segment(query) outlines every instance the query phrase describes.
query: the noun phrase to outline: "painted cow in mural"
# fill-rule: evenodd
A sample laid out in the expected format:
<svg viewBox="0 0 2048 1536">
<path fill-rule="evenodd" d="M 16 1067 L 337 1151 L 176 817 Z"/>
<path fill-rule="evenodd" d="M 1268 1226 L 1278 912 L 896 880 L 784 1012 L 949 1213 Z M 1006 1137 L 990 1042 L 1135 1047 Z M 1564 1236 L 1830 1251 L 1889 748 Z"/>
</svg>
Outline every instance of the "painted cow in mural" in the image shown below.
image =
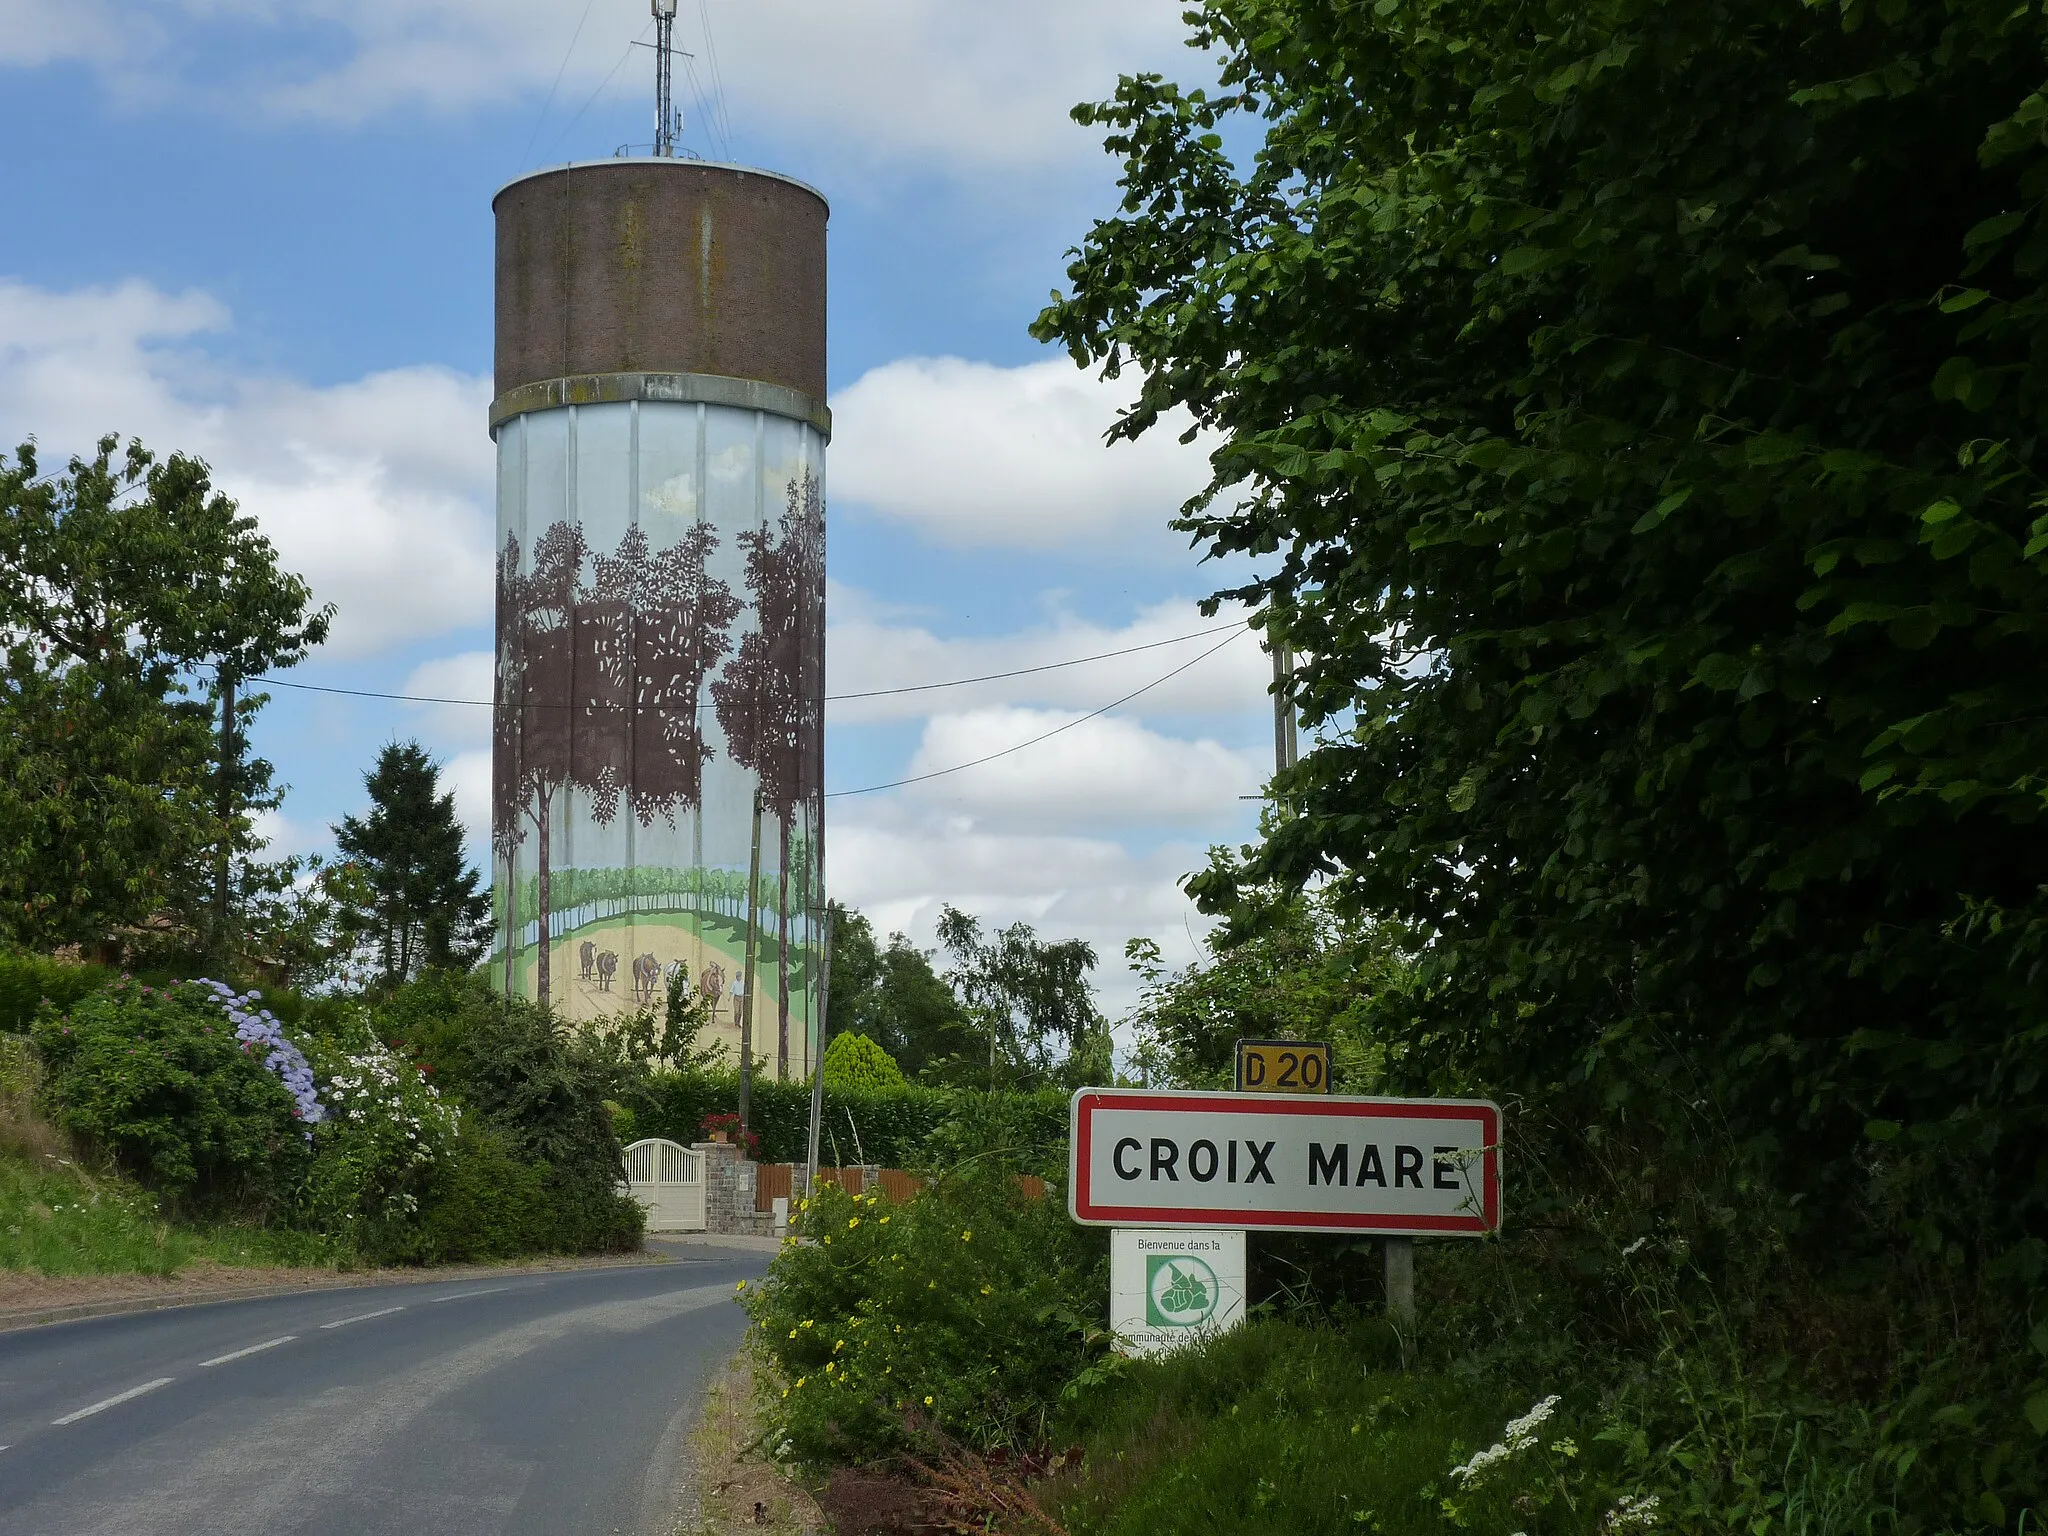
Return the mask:
<svg viewBox="0 0 2048 1536">
<path fill-rule="evenodd" d="M 609 991 L 617 966 L 617 954 L 607 950 L 596 954 L 595 963 L 600 990 Z"/>
<path fill-rule="evenodd" d="M 660 982 L 661 968 L 656 956 L 650 952 L 636 957 L 631 964 L 635 998 L 650 1000 L 654 997 Z"/>
<path fill-rule="evenodd" d="M 596 946 L 592 941 L 586 940 L 581 943 L 579 950 L 580 979 L 586 983 L 592 980 L 596 954 Z"/>
<path fill-rule="evenodd" d="M 716 962 L 708 963 L 700 976 L 698 983 L 699 992 L 711 1009 L 715 1011 L 723 991 L 725 978 L 722 966 Z"/>
</svg>

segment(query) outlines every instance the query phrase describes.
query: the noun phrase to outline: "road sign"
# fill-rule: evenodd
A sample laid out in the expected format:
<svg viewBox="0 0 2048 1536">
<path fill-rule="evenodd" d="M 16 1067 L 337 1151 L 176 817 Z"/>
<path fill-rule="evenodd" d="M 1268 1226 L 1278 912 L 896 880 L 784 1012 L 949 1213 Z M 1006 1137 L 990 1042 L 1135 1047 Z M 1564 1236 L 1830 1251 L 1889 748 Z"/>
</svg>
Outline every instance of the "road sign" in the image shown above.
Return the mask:
<svg viewBox="0 0 2048 1536">
<path fill-rule="evenodd" d="M 1245 1233 L 1241 1230 L 1119 1229 L 1111 1233 L 1111 1328 L 1128 1352 L 1141 1355 L 1162 1352 L 1190 1339 L 1226 1330 L 1241 1322 L 1246 1301 Z"/>
<path fill-rule="evenodd" d="M 1243 1092 L 1329 1094 L 1332 1086 L 1331 1049 L 1329 1043 L 1276 1040 L 1239 1040 L 1236 1047 L 1236 1091 Z"/>
<path fill-rule="evenodd" d="M 1485 1100 L 1338 1098 L 1168 1090 L 1082 1089 L 1071 1098 L 1069 1205 L 1073 1220 L 1088 1225 L 1352 1232 L 1401 1235 L 1481 1235 L 1498 1227 L 1500 1216 L 1499 1109 Z"/>
</svg>

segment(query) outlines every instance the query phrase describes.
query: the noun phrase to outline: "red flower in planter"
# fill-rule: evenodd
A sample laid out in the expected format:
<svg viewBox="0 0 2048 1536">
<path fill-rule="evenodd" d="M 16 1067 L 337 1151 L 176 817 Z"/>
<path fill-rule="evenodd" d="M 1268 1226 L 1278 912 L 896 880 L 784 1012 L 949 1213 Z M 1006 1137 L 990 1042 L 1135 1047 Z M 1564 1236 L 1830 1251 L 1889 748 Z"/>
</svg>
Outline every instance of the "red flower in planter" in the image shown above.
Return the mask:
<svg viewBox="0 0 2048 1536">
<path fill-rule="evenodd" d="M 699 1136 L 707 1140 L 723 1138 L 742 1146 L 749 1157 L 758 1151 L 760 1142 L 759 1134 L 742 1128 L 740 1116 L 735 1112 L 714 1112 L 705 1116 L 699 1125 Z"/>
</svg>

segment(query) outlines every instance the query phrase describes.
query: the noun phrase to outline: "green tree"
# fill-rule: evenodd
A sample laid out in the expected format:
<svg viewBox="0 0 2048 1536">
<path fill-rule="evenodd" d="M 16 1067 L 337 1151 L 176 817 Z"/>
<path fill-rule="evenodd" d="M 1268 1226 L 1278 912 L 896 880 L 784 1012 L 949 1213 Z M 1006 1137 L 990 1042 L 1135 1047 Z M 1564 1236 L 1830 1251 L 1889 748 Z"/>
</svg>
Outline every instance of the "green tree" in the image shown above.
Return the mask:
<svg viewBox="0 0 2048 1536">
<path fill-rule="evenodd" d="M 949 905 L 943 906 L 937 932 L 954 962 L 946 977 L 981 1039 L 982 1060 L 956 1062 L 951 1075 L 962 1080 L 1033 1087 L 1062 1083 L 1071 1086 L 1109 1081 L 1111 1058 L 1108 1026 L 1095 1005 L 1090 974 L 1097 960 L 1093 948 L 1081 940 L 1043 941 L 1028 924 L 1019 922 L 985 936 L 979 920 Z"/>
<path fill-rule="evenodd" d="M 864 1033 L 881 1044 L 909 1076 L 919 1076 L 937 1064 L 973 1056 L 977 1038 L 960 1003 L 933 968 L 930 954 L 916 948 L 902 932 L 892 934 L 886 946 L 879 945 L 870 922 L 864 915 L 833 902 L 831 998 L 827 1018 L 831 1031 Z"/>
<path fill-rule="evenodd" d="M 1412 967 L 1390 927 L 1341 913 L 1314 895 L 1264 890 L 1244 893 L 1262 906 L 1235 941 L 1211 948 L 1197 963 L 1169 972 L 1154 941 L 1134 938 L 1126 946 L 1126 959 L 1140 979 L 1140 999 L 1129 1020 L 1135 1028 L 1131 1064 L 1149 1086 L 1230 1087 L 1235 1079 L 1235 1046 L 1239 1039 L 1326 1040 L 1332 1045 L 1336 1092 L 1378 1092 L 1386 1073 L 1388 1037 L 1411 1005 Z"/>
<path fill-rule="evenodd" d="M 878 1043 L 861 1033 L 835 1033 L 826 1050 L 822 1065 L 826 1087 L 864 1089 L 901 1087 L 905 1080 L 899 1065 Z"/>
<path fill-rule="evenodd" d="M 367 818 L 348 816 L 335 828 L 337 847 L 362 875 L 368 900 L 353 912 L 357 928 L 375 945 L 387 988 L 409 980 L 430 969 L 467 969 L 478 961 L 489 938 L 489 895 L 479 889 L 480 875 L 465 861 L 463 828 L 456 816 L 453 793 L 440 790 L 438 766 L 417 742 L 387 744 L 364 780 L 373 806 Z"/>
<path fill-rule="evenodd" d="M 1140 386 L 1115 435 L 1135 438 L 1177 405 L 1218 438 L 1214 483 L 1181 523 L 1212 554 L 1256 556 L 1263 576 L 1232 592 L 1302 658 L 1293 692 L 1318 742 L 1274 788 L 1288 813 L 1244 860 L 1193 883 L 1209 910 L 1233 912 L 1248 885 L 1326 880 L 1347 909 L 1390 917 L 1417 937 L 1419 992 L 1403 1074 L 1410 1085 L 1474 1083 L 1612 1115 L 1715 1112 L 1789 1191 L 1846 1193 L 1871 1135 L 1939 1144 L 1971 1158 L 1992 1219 L 1954 1241 L 2007 1240 L 2041 1216 L 2041 956 L 2048 937 L 2048 493 L 2038 421 L 2048 375 L 2048 116 L 2042 15 L 1999 4 L 1650 3 L 1211 0 L 1193 12 L 1195 42 L 1223 61 L 1220 95 L 1128 76 L 1112 101 L 1077 111 L 1124 161 L 1122 211 L 1095 225 L 1035 333 Z"/>
<path fill-rule="evenodd" d="M 43 475 L 33 442 L 0 466 L 0 808 L 0 926 L 18 943 L 107 945 L 116 930 L 135 931 L 165 919 L 221 952 L 231 936 L 233 863 L 255 851 L 252 812 L 277 803 L 269 765 L 248 755 L 246 721 L 263 697 L 234 701 L 237 682 L 297 662 L 326 636 L 331 609 L 313 611 L 306 583 L 278 568 L 275 550 L 231 501 L 214 490 L 205 464 L 178 454 L 161 463 L 134 441 L 117 463 L 116 438 L 56 476 Z"/>
</svg>

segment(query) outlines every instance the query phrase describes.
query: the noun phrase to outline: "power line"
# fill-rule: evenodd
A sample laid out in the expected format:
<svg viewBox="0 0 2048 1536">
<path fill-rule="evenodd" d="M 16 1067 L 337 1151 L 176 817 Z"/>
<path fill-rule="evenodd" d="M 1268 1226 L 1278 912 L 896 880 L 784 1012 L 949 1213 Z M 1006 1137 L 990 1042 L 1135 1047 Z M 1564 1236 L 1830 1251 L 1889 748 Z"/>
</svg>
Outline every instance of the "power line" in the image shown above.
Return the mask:
<svg viewBox="0 0 2048 1536">
<path fill-rule="evenodd" d="M 858 789 L 826 792 L 823 798 L 839 798 L 870 793 L 924 782 L 997 760 L 1041 743 L 1121 706 L 1159 686 L 1218 652 L 1248 631 L 1238 626 L 1230 626 L 1237 632 L 1169 672 L 1119 699 L 1042 734 L 980 758 L 927 773 Z"/>
<path fill-rule="evenodd" d="M 558 134 L 549 149 L 549 156 L 563 142 L 584 114 L 610 84 L 613 79 L 631 56 L 633 47 L 642 45 L 648 28 L 652 26 L 651 22 L 644 26 L 639 38 L 630 43 L 610 71 Z"/>
<path fill-rule="evenodd" d="M 518 171 L 525 172 L 529 156 L 557 92 L 582 31 L 595 4 L 595 0 L 586 0 L 586 5 L 562 60 L 548 94 L 518 163 Z"/>
<path fill-rule="evenodd" d="M 826 702 L 839 702 L 946 689 L 1040 673 L 1152 650 L 1243 627 L 1235 622 L 1163 640 L 1047 664 L 954 680 L 825 696 Z M 412 703 L 497 708 L 497 701 L 434 696 L 413 695 L 303 683 L 261 676 L 249 678 L 247 682 L 301 691 Z M 632 710 L 652 714 L 681 712 L 670 706 L 536 703 L 523 702 L 504 706 L 519 709 Z M 710 707 L 700 703 L 694 709 Z"/>
</svg>

